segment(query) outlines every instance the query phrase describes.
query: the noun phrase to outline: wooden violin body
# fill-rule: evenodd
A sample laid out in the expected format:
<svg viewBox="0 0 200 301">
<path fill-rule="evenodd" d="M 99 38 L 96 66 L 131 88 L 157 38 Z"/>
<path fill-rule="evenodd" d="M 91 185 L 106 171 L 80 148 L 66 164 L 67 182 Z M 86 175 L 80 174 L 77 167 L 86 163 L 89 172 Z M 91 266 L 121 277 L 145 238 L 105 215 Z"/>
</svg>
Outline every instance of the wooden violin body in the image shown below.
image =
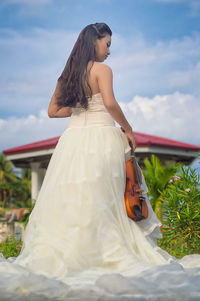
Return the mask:
<svg viewBox="0 0 200 301">
<path fill-rule="evenodd" d="M 145 197 L 142 194 L 143 191 L 140 187 L 140 186 L 142 182 L 142 177 L 141 170 L 139 166 L 136 161 L 134 154 L 133 149 L 131 142 L 130 141 L 131 151 L 131 159 L 125 162 L 126 168 L 126 182 L 125 195 L 124 193 L 125 199 L 125 203 L 128 217 L 135 221 L 139 221 L 147 218 L 148 216 L 148 208 Z"/>
</svg>

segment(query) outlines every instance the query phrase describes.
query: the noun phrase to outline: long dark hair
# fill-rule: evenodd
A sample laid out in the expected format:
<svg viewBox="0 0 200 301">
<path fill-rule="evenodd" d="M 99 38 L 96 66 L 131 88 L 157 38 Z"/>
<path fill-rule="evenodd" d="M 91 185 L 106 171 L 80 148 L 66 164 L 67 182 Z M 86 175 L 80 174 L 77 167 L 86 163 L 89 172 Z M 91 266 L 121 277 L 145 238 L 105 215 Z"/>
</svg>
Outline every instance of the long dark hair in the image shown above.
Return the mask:
<svg viewBox="0 0 200 301">
<path fill-rule="evenodd" d="M 57 104 L 61 107 L 75 107 L 77 103 L 80 103 L 81 107 L 88 109 L 88 99 L 85 94 L 84 83 L 86 83 L 90 91 L 89 96 L 92 97 L 92 91 L 88 81 L 88 75 L 93 64 L 96 58 L 96 55 L 94 42 L 98 39 L 102 39 L 107 34 L 112 35 L 111 29 L 104 23 L 95 23 L 87 26 L 81 31 L 75 44 L 68 59 L 63 71 L 58 79 L 59 89 L 59 93 L 57 96 Z M 92 60 L 92 64 L 88 72 L 87 70 L 88 62 Z"/>
</svg>

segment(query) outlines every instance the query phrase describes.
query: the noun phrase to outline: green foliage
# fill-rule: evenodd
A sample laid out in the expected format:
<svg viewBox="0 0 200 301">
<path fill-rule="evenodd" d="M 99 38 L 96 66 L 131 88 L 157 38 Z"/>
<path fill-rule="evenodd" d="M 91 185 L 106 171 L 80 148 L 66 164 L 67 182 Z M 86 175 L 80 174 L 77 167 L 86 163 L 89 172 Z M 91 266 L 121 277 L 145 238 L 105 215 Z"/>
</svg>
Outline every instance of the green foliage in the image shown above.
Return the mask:
<svg viewBox="0 0 200 301">
<path fill-rule="evenodd" d="M 19 175 L 18 174 L 14 169 L 13 165 L 12 165 L 11 161 L 6 160 L 5 156 L 2 154 L 0 154 L 0 206 L 3 207 L 10 207 L 8 208 L 24 207 L 28 208 L 31 207 L 32 200 L 31 199 L 31 173 L 30 169 L 23 169 Z"/>
<path fill-rule="evenodd" d="M 154 155 L 151 156 L 151 160 L 150 162 L 147 158 L 144 160 L 145 168 L 143 172 L 147 186 L 149 191 L 148 194 L 150 198 L 151 205 L 154 211 L 162 223 L 163 214 L 162 209 L 162 203 L 161 192 L 167 187 L 169 180 L 172 176 L 175 173 L 180 169 L 182 165 L 179 163 L 174 163 L 170 165 L 162 166 L 160 160 Z"/>
<path fill-rule="evenodd" d="M 31 207 L 27 213 L 23 215 L 21 222 L 25 223 L 24 224 L 24 228 L 26 228 L 27 225 L 29 220 L 30 215 L 33 209 L 35 204 L 32 204 Z"/>
<path fill-rule="evenodd" d="M 6 160 L 5 156 L 2 154 L 0 154 L 0 184 L 12 181 L 15 181 L 17 174 L 13 169 L 13 165 L 11 161 Z"/>
<path fill-rule="evenodd" d="M 161 192 L 163 216 L 163 221 L 164 227 L 162 231 L 163 233 L 163 239 L 159 241 L 159 245 L 164 248 L 170 253 L 178 257 L 181 257 L 186 254 L 191 254 L 200 252 L 200 193 L 199 189 L 200 185 L 199 175 L 196 170 L 182 166 L 180 173 L 172 177 L 166 189 Z"/>
<path fill-rule="evenodd" d="M 12 163 L 10 162 L 12 161 L 7 161 L 4 155 L 2 154 L 0 154 L 0 205 L 3 207 L 5 207 L 8 201 L 11 200 L 12 194 L 12 183 L 16 181 L 17 177 L 16 172 L 14 172 Z"/>
<path fill-rule="evenodd" d="M 30 208 L 32 204 L 31 193 L 31 170 L 29 169 L 23 169 L 21 173 L 20 177 L 18 177 L 17 181 L 13 182 L 13 189 L 12 206 L 15 207 L 19 207 Z"/>
<path fill-rule="evenodd" d="M 6 242 L 2 243 L 0 243 L 0 253 L 2 253 L 5 258 L 12 257 L 17 257 L 19 254 L 22 246 L 22 242 L 20 241 L 16 241 L 14 236 L 11 236 Z"/>
<path fill-rule="evenodd" d="M 145 165 L 146 169 L 143 170 L 145 180 L 149 190 L 148 194 L 153 209 L 163 224 L 162 232 L 163 238 L 158 240 L 158 245 L 172 255 L 180 258 L 185 255 L 189 254 L 198 253 L 200 252 L 200 194 L 199 187 L 200 189 L 199 175 L 197 169 L 194 170 L 190 167 L 175 163 L 167 166 L 162 166 L 159 160 L 156 156 L 152 155 L 151 160 L 145 159 Z"/>
</svg>

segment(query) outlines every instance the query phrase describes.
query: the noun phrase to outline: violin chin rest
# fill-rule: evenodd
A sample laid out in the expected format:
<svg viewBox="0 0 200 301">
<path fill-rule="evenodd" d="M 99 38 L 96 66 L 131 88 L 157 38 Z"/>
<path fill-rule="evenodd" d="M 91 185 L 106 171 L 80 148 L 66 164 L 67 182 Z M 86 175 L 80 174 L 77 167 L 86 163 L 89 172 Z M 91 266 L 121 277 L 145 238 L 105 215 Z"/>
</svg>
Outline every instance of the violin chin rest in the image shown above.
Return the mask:
<svg viewBox="0 0 200 301">
<path fill-rule="evenodd" d="M 141 210 L 140 210 L 139 206 L 135 205 L 133 206 L 133 210 L 135 214 L 137 217 L 137 221 L 139 221 L 145 218 L 142 214 Z"/>
</svg>

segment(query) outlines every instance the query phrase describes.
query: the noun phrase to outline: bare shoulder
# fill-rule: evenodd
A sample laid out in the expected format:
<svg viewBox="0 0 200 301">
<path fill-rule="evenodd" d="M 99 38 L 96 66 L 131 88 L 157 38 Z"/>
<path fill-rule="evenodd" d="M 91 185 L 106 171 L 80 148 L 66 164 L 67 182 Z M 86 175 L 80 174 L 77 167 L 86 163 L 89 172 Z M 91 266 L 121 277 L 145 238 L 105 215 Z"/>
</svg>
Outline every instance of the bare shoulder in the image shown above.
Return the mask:
<svg viewBox="0 0 200 301">
<path fill-rule="evenodd" d="M 95 62 L 94 61 L 93 68 L 92 67 L 93 71 L 96 75 L 96 76 L 100 75 L 101 76 L 102 74 L 107 75 L 105 74 L 110 75 L 108 74 L 112 75 L 112 69 L 107 65 L 103 63 Z"/>
<path fill-rule="evenodd" d="M 115 106 L 116 101 L 114 96 L 113 87 L 113 83 L 112 70 L 108 65 L 101 63 L 95 62 L 94 65 L 94 74 L 96 78 L 96 81 L 98 86 L 98 90 L 101 92 L 104 104 L 107 108 Z"/>
</svg>

